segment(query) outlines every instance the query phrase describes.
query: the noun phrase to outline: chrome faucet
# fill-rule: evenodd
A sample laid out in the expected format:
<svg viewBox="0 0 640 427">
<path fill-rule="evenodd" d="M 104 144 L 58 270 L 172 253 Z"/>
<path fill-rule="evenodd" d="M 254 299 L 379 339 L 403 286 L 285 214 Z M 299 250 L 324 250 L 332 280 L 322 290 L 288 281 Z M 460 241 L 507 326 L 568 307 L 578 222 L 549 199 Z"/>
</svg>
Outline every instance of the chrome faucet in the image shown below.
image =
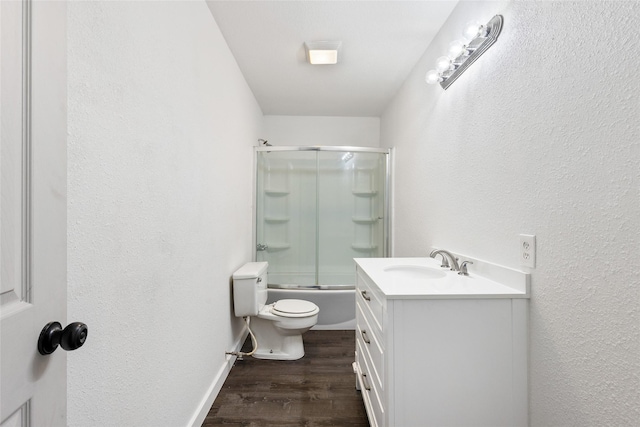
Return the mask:
<svg viewBox="0 0 640 427">
<path fill-rule="evenodd" d="M 454 255 L 449 252 L 445 250 L 439 250 L 435 249 L 430 253 L 430 257 L 434 258 L 438 255 L 442 255 L 443 261 L 442 266 L 444 267 L 451 266 L 450 270 L 459 272 L 460 268 L 458 264 L 457 259 Z"/>
<path fill-rule="evenodd" d="M 440 253 L 436 250 L 435 250 L 431 252 L 430 257 L 434 258 L 438 255 L 441 255 L 442 259 L 441 266 L 443 268 L 450 268 L 449 262 L 447 256 L 441 253 Z"/>
</svg>

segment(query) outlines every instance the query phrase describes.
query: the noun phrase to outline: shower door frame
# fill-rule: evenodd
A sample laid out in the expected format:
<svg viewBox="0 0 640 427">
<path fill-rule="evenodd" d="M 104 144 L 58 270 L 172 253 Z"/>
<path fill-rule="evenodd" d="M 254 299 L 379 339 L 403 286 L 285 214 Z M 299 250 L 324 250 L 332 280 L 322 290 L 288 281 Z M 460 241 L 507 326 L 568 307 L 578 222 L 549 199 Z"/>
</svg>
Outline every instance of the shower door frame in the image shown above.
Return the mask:
<svg viewBox="0 0 640 427">
<path fill-rule="evenodd" d="M 383 212 L 383 257 L 388 257 L 392 256 L 391 233 L 392 214 L 391 203 L 391 192 L 392 164 L 393 148 L 360 147 L 350 146 L 256 146 L 253 152 L 253 200 L 252 219 L 253 223 L 252 232 L 252 249 L 253 253 L 252 260 L 257 261 L 257 208 L 258 152 L 272 152 L 317 151 L 342 152 L 377 153 L 385 155 L 385 164 L 384 185 L 385 193 L 383 202 L 384 206 Z M 318 286 L 313 287 L 309 286 L 301 286 L 294 289 L 318 289 Z M 323 285 L 321 289 L 333 289 L 332 285 Z M 290 288 L 290 286 L 275 285 L 273 288 Z M 346 289 L 341 285 L 335 289 Z M 318 266 L 316 262 L 316 271 Z"/>
</svg>

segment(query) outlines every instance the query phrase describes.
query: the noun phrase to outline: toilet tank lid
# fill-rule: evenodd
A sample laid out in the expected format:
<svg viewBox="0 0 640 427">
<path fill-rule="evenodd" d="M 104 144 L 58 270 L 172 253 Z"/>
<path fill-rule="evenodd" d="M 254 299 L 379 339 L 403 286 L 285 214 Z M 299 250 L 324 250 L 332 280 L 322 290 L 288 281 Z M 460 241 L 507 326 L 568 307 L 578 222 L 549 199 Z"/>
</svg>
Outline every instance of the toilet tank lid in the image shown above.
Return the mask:
<svg viewBox="0 0 640 427">
<path fill-rule="evenodd" d="M 233 279 L 247 279 L 256 278 L 263 274 L 267 270 L 268 262 L 249 262 L 240 267 L 237 271 L 233 273 Z"/>
</svg>

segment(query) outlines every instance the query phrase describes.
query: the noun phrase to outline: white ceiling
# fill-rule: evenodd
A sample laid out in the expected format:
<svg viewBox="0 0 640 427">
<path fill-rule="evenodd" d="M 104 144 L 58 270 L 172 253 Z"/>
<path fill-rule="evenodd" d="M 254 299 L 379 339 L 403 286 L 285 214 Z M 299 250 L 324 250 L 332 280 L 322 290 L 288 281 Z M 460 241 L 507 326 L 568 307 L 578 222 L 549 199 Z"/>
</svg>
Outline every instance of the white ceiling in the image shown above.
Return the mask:
<svg viewBox="0 0 640 427">
<path fill-rule="evenodd" d="M 376 1 L 255 1 L 233 0 L 219 1 L 207 0 L 209 7 L 258 102 L 265 115 L 351 116 L 379 116 L 400 87 L 458 1 L 412 1 L 398 0 Z M 311 66 L 305 59 L 304 42 L 321 40 L 342 41 L 338 65 Z"/>
</svg>

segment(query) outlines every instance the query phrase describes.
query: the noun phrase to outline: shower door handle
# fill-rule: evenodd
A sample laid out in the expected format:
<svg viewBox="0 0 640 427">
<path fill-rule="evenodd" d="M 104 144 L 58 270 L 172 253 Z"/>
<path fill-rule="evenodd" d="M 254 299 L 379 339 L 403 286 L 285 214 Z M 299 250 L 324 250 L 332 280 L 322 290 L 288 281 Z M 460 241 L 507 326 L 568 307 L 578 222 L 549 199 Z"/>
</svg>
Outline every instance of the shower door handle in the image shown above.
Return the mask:
<svg viewBox="0 0 640 427">
<path fill-rule="evenodd" d="M 268 245 L 264 244 L 262 244 L 258 243 L 256 246 L 256 250 L 259 251 L 266 251 L 264 250 L 268 249 Z"/>
</svg>

